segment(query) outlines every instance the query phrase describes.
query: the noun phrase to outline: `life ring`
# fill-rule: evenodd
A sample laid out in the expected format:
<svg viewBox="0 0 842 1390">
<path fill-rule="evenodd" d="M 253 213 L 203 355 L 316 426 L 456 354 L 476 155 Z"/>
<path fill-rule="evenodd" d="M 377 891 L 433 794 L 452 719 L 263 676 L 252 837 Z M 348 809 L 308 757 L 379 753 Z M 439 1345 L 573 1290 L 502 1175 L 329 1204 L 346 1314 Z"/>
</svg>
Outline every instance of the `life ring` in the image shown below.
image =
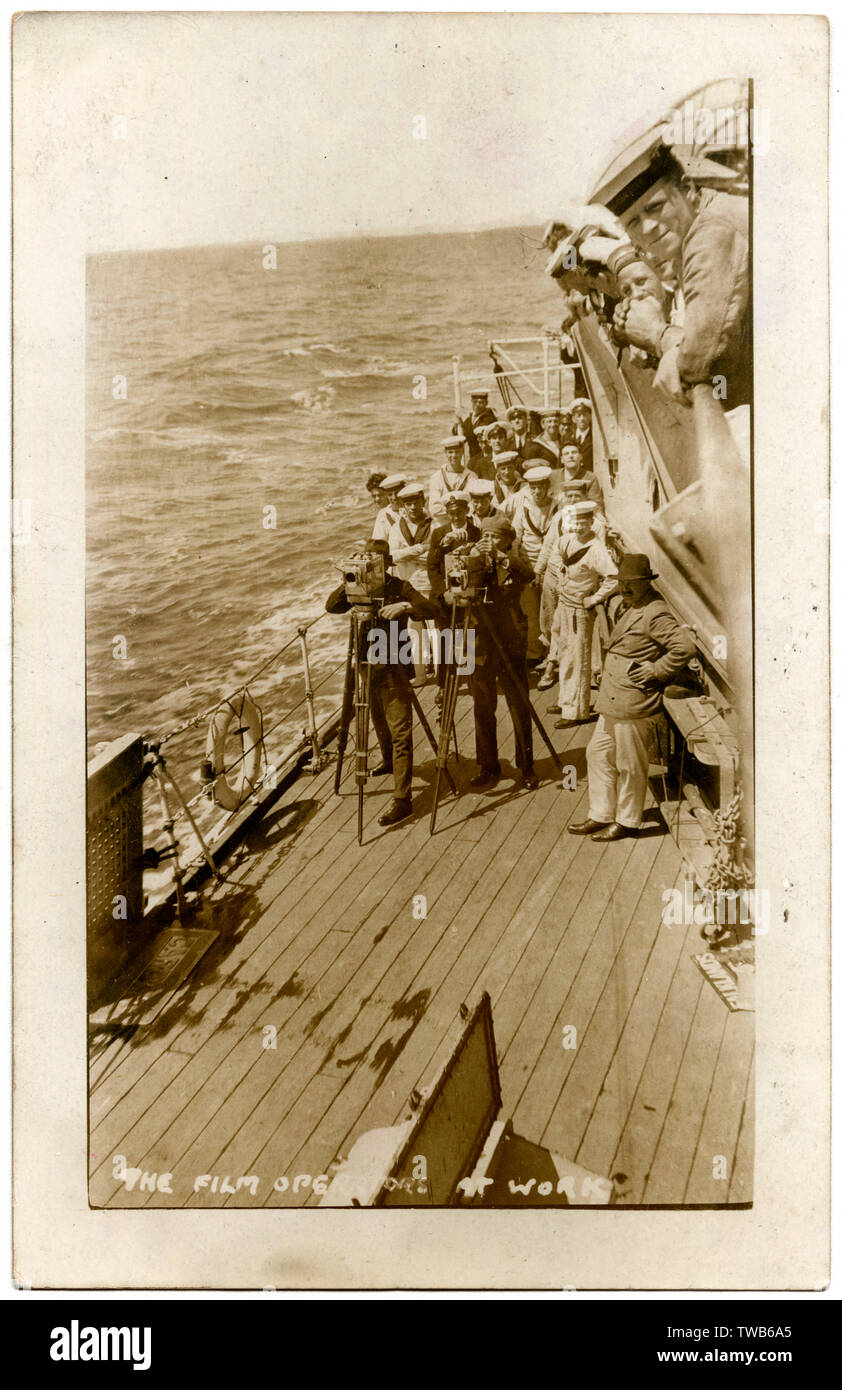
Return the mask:
<svg viewBox="0 0 842 1390">
<path fill-rule="evenodd" d="M 209 726 L 206 747 L 206 757 L 212 782 L 212 795 L 214 803 L 228 811 L 236 811 L 254 789 L 260 772 L 263 747 L 263 715 L 246 691 L 240 697 L 228 700 L 215 711 Z M 234 763 L 235 779 L 229 781 L 226 775 L 225 746 L 232 720 L 235 720 L 235 732 L 241 736 L 241 750 Z"/>
</svg>

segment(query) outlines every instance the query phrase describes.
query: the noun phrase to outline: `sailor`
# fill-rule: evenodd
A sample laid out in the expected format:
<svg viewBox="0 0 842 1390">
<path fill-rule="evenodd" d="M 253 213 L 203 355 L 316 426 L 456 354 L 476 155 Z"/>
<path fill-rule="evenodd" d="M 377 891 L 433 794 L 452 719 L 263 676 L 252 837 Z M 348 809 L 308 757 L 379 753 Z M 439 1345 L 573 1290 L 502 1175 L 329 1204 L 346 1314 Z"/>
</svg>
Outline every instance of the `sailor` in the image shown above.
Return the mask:
<svg viewBox="0 0 842 1390">
<path fill-rule="evenodd" d="M 542 429 L 541 433 L 527 444 L 523 452 L 524 461 L 531 460 L 544 461 L 553 469 L 560 467 L 560 436 L 561 414 L 559 409 L 552 407 L 541 411 L 540 416 Z"/>
<path fill-rule="evenodd" d="M 372 772 L 373 777 L 394 773 L 394 800 L 377 822 L 382 826 L 395 825 L 412 814 L 411 794 L 413 763 L 412 705 L 406 666 L 399 662 L 373 662 L 371 666 L 371 685 L 370 702 L 372 722 L 382 753 L 382 764 Z M 380 631 L 385 640 L 382 645 L 386 651 L 400 651 L 402 644 L 401 637 L 409 617 L 420 621 L 437 616 L 437 607 L 434 602 L 388 571 L 391 561 L 388 542 L 373 538 L 366 548 L 367 555 L 384 555 L 387 571 L 383 601 L 368 633 Z M 342 583 L 326 599 L 325 610 L 333 615 L 348 612 L 352 606 Z M 390 623 L 397 622 L 397 639 L 390 643 Z M 367 660 L 371 639 L 368 635 L 360 659 Z"/>
<path fill-rule="evenodd" d="M 471 407 L 470 414 L 463 418 L 457 417 L 457 429 L 465 436 L 468 446 L 469 466 L 474 467 L 474 460 L 481 456 L 482 451 L 478 433 L 479 429 L 493 424 L 497 418 L 494 410 L 489 406 L 487 390 L 478 389 L 470 391 Z"/>
<path fill-rule="evenodd" d="M 516 753 L 515 760 L 525 787 L 531 790 L 538 786 L 533 764 L 532 730 L 528 702 L 528 680 L 526 664 L 526 632 L 519 600 L 522 589 L 532 578 L 532 569 L 513 550 L 514 529 L 506 518 L 499 514 L 484 519 L 478 548 L 487 556 L 492 568 L 482 607 L 482 617 L 477 620 L 475 643 L 475 668 L 470 680 L 474 705 L 475 749 L 478 772 L 469 785 L 477 791 L 494 786 L 501 776 L 498 748 L 496 712 L 499 685 L 506 701 L 514 730 Z M 511 672 L 506 668 L 495 641 L 489 636 L 488 627 L 492 629 L 508 659 Z"/>
<path fill-rule="evenodd" d="M 563 536 L 574 534 L 574 503 L 586 500 L 587 482 L 582 479 L 576 479 L 564 484 L 558 496 L 558 507 L 551 520 L 537 561 L 534 566 L 536 579 L 541 583 L 539 617 L 542 642 L 546 644 L 548 652 L 537 688 L 543 690 L 552 688 L 558 676 L 557 644 L 553 644 L 553 627 L 563 569 L 560 548 Z"/>
<path fill-rule="evenodd" d="M 400 507 L 397 502 L 397 494 L 406 484 L 408 480 L 405 474 L 393 474 L 384 477 L 380 483 L 380 489 L 386 500 L 377 515 L 372 530 L 373 539 L 387 541 L 392 527 L 398 520 L 400 516 Z"/>
<path fill-rule="evenodd" d="M 665 602 L 652 587 L 651 581 L 656 578 L 644 554 L 625 555 L 618 566 L 617 585 L 622 601 L 606 650 L 603 676 L 595 707 L 599 718 L 587 749 L 589 788 L 589 819 L 568 827 L 569 832 L 611 841 L 637 834 L 642 823 L 648 783 L 649 749 L 655 719 L 663 707 L 662 690 L 696 653 L 690 631 L 676 621 Z"/>
<path fill-rule="evenodd" d="M 629 341 L 661 359 L 654 384 L 679 400 L 685 387 L 723 377 L 728 410 L 748 403 L 751 388 L 748 312 L 748 201 L 741 191 L 729 191 L 740 183 L 734 170 L 687 147 L 668 147 L 660 130 L 641 146 L 619 175 L 603 182 L 594 192 L 593 200 L 606 203 L 664 283 L 678 288 L 683 299 L 683 326 L 669 325 L 652 297 L 631 301 L 624 314 L 624 331 Z"/>
<path fill-rule="evenodd" d="M 582 462 L 582 466 L 585 471 L 593 471 L 593 453 L 591 403 L 587 398 L 579 397 L 572 402 L 570 409 L 571 430 L 567 442 L 573 443 L 578 447 Z"/>
<path fill-rule="evenodd" d="M 449 494 L 445 502 L 446 519 L 443 525 L 434 525 L 431 535 L 427 557 L 427 568 L 430 598 L 437 602 L 437 611 L 434 621 L 440 632 L 451 626 L 451 609 L 444 604 L 443 597 L 447 586 L 445 572 L 445 555 L 455 549 L 478 541 L 481 533 L 479 524 L 469 516 L 469 498 L 466 492 L 454 492 Z M 445 674 L 444 664 L 439 662 L 437 673 L 438 690 L 435 703 L 440 706 Z"/>
<path fill-rule="evenodd" d="M 496 506 L 510 515 L 512 500 L 524 486 L 523 480 L 518 470 L 519 456 L 514 450 L 498 453 L 495 458 L 495 480 L 493 486 L 493 498 Z"/>
<path fill-rule="evenodd" d="M 434 524 L 440 525 L 445 519 L 445 501 L 452 492 L 466 492 L 469 482 L 478 475 L 465 465 L 465 435 L 455 434 L 446 437 L 442 442 L 446 458 L 446 463 L 432 474 L 429 486 L 429 510 Z"/>
<path fill-rule="evenodd" d="M 469 484 L 468 490 L 471 506 L 471 514 L 477 523 L 481 523 L 484 518 L 494 514 L 498 509 L 495 503 L 494 490 L 494 483 L 485 479 L 476 479 Z"/>
<path fill-rule="evenodd" d="M 382 484 L 387 475 L 382 471 L 374 471 L 367 477 L 365 486 L 367 491 L 371 497 L 374 504 L 378 511 L 388 505 L 389 499 L 388 495 L 383 493 L 382 488 Z"/>
<path fill-rule="evenodd" d="M 558 704 L 551 712 L 559 712 L 562 717 L 555 725 L 558 729 L 590 718 L 591 660 L 596 605 L 605 601 L 615 593 L 617 584 L 617 566 L 602 540 L 594 533 L 593 524 L 596 507 L 593 502 L 582 501 L 572 504 L 572 534 L 561 533 L 554 562 L 557 568 L 557 601 L 553 620 L 548 667 L 552 662 L 557 666 L 559 685 Z"/>
<path fill-rule="evenodd" d="M 496 421 L 485 427 L 485 438 L 490 448 L 492 459 L 502 452 L 509 451 L 512 447 L 510 434 L 505 424 L 500 421 Z"/>
<path fill-rule="evenodd" d="M 423 486 L 418 482 L 408 484 L 397 493 L 397 500 L 401 507 L 401 515 L 390 531 L 389 542 L 395 574 L 425 596 L 429 596 L 429 579 L 427 569 L 427 559 L 433 522 L 426 512 Z M 433 670 L 426 664 L 424 653 L 424 624 L 412 621 L 411 625 L 417 644 L 416 668 L 413 684 L 422 685 Z"/>
<path fill-rule="evenodd" d="M 534 573 L 556 506 L 549 485 L 554 471 L 547 465 L 540 464 L 528 467 L 524 475 L 525 488 L 511 502 L 510 517 L 515 530 L 517 553 L 520 558 L 527 562 Z M 527 660 L 533 665 L 542 659 L 544 652 L 541 642 L 540 607 L 541 581 L 533 578 L 533 582 L 523 587 L 521 601 L 528 628 Z"/>
<path fill-rule="evenodd" d="M 573 482 L 580 481 L 586 484 L 586 499 L 596 503 L 600 522 L 598 529 L 604 529 L 604 500 L 601 486 L 593 471 L 585 468 L 579 444 L 568 442 L 561 449 L 561 471 L 553 479 L 555 496 L 559 497 Z"/>
<path fill-rule="evenodd" d="M 512 405 L 507 412 L 507 417 L 512 433 L 510 447 L 522 457 L 526 446 L 531 442 L 532 434 L 530 429 L 529 416 L 525 407 L 521 405 Z"/>
</svg>

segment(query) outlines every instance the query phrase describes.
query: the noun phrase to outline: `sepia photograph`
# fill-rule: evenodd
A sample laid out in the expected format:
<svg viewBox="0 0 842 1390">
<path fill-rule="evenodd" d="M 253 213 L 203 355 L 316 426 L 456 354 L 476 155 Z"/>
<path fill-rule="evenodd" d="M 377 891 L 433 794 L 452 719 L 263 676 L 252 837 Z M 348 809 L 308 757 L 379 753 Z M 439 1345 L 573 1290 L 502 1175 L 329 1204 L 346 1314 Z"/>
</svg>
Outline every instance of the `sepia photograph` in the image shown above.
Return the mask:
<svg viewBox="0 0 842 1390">
<path fill-rule="evenodd" d="M 827 416 L 814 415 L 808 501 L 792 524 L 768 516 L 782 429 L 761 355 L 779 348 L 765 249 L 781 98 L 770 76 L 794 34 L 804 43 L 791 80 L 814 86 L 814 187 L 826 178 L 826 31 L 823 20 L 775 18 L 763 48 L 751 17 L 336 13 L 27 14 L 16 24 L 16 82 L 42 94 L 57 72 L 61 97 L 19 119 L 15 200 L 26 227 L 39 212 L 46 147 L 57 141 L 78 207 L 70 307 L 36 290 L 29 248 L 19 258 L 47 342 L 51 316 L 73 311 L 74 430 L 53 419 L 55 485 L 72 507 L 75 584 L 66 620 L 72 672 L 63 734 L 76 785 L 54 821 L 55 855 L 81 852 L 69 973 L 61 1013 L 79 1059 L 62 1082 L 77 1113 L 71 1185 L 100 1224 L 132 1210 L 135 1231 L 178 1208 L 212 1222 L 295 1207 L 312 1225 L 343 1209 L 449 1210 L 474 1242 L 500 1211 L 582 1222 L 624 1250 L 637 1242 L 625 1212 L 690 1211 L 745 1222 L 768 1178 L 756 1137 L 758 1090 L 772 1085 L 757 1042 L 795 897 L 806 889 L 792 860 L 768 866 L 767 824 L 786 840 L 788 805 L 767 779 L 798 740 L 783 706 L 770 721 L 767 703 L 802 653 L 805 681 L 827 697 Z M 793 825 L 818 816 L 814 967 L 827 956 L 828 813 L 823 780 L 811 813 L 801 781 L 789 781 Z M 15 563 L 24 568 L 50 505 L 14 490 Z M 826 285 L 818 259 L 813 385 L 826 408 Z M 767 650 L 774 609 L 757 596 L 788 573 L 792 623 Z M 825 1113 L 823 1057 L 814 1053 L 817 1118 Z M 18 412 L 18 460 L 33 410 L 32 392 Z M 825 714 L 810 727 L 827 774 Z M 256 1260 L 256 1286 L 285 1282 Z M 21 642 L 40 619 L 17 608 Z M 813 593 L 799 559 L 812 544 Z M 813 1019 L 829 1047 L 823 1001 Z M 59 464 L 64 441 L 81 463 Z"/>
</svg>

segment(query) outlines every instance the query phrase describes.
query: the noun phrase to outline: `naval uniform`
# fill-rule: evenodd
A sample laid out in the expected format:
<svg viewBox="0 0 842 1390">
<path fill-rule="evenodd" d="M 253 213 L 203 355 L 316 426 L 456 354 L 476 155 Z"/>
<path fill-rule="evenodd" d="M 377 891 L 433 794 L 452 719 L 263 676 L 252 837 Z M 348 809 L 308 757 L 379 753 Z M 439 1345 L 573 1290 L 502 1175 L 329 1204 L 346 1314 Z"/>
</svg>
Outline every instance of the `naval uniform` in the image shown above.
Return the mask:
<svg viewBox="0 0 842 1390">
<path fill-rule="evenodd" d="M 589 818 L 605 824 L 614 822 L 634 830 L 641 826 L 648 783 L 649 745 L 656 719 L 663 707 L 662 686 L 668 683 L 696 653 L 690 631 L 676 621 L 663 599 L 651 587 L 638 602 L 620 611 L 606 646 L 602 679 L 595 707 L 599 718 L 586 752 L 589 782 Z M 641 689 L 628 677 L 631 664 L 645 660 L 655 663 L 656 682 Z"/>
<path fill-rule="evenodd" d="M 557 701 L 564 719 L 585 720 L 590 716 L 591 660 L 595 614 L 595 606 L 584 607 L 584 599 L 589 597 L 594 605 L 610 597 L 616 587 L 616 564 L 602 541 L 597 536 L 582 542 L 574 535 L 562 535 L 558 550 L 560 568 L 556 607 L 551 629 L 550 658 L 558 663 L 559 692 Z"/>
<path fill-rule="evenodd" d="M 384 764 L 392 765 L 394 774 L 394 796 L 396 801 L 411 801 L 413 754 L 412 704 L 406 666 L 401 663 L 371 663 L 370 707 L 372 722 L 381 750 Z M 396 619 L 399 641 L 406 628 L 408 616 L 419 621 L 436 617 L 437 609 L 434 602 L 394 575 L 386 574 L 383 604 L 406 602 L 412 604 L 411 613 Z M 343 583 L 331 593 L 324 606 L 329 614 L 347 613 L 352 606 L 346 595 Z M 389 623 L 379 623 L 374 613 L 364 636 L 362 656 L 364 660 L 369 640 L 367 633 L 379 628 L 385 635 L 388 651 Z"/>
<path fill-rule="evenodd" d="M 446 516 L 445 504 L 449 496 L 454 493 L 467 496 L 467 490 L 470 483 L 477 480 L 477 475 L 472 469 L 466 468 L 460 473 L 454 473 L 443 466 L 431 475 L 429 487 L 429 507 L 431 517 L 434 523 L 441 524 Z"/>
<path fill-rule="evenodd" d="M 543 510 L 535 504 L 527 487 L 514 498 L 510 511 L 508 505 L 505 509 L 515 530 L 518 552 L 528 563 L 533 571 L 538 563 L 546 536 L 555 512 L 555 502 L 551 497 Z M 523 587 L 521 595 L 521 606 L 528 623 L 527 657 L 532 660 L 544 655 L 540 640 L 540 586 L 530 584 Z"/>
<path fill-rule="evenodd" d="M 388 505 L 378 512 L 372 530 L 372 539 L 381 540 L 388 540 L 391 528 L 399 519 L 401 514 L 399 510 Z"/>
<path fill-rule="evenodd" d="M 430 588 L 427 567 L 427 557 L 432 526 L 431 517 L 425 516 L 415 525 L 403 514 L 390 531 L 388 539 L 395 574 L 425 596 L 429 596 Z M 418 643 L 418 666 L 416 674 L 419 678 L 423 677 L 425 666 L 425 649 L 423 643 L 425 623 L 412 621 L 411 625 Z"/>
</svg>

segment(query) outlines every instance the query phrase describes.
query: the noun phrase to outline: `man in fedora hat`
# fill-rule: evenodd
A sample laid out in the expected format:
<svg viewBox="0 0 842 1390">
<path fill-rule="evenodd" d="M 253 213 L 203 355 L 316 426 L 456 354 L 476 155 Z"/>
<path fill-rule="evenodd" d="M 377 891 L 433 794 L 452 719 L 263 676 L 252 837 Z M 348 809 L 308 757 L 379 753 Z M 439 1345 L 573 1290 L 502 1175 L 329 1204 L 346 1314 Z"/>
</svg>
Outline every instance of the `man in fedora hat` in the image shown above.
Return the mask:
<svg viewBox="0 0 842 1390">
<path fill-rule="evenodd" d="M 617 587 L 623 601 L 605 650 L 602 680 L 595 708 L 599 717 L 587 750 L 589 786 L 589 819 L 567 827 L 571 834 L 591 835 L 595 840 L 612 841 L 636 834 L 641 827 L 648 783 L 649 743 L 655 718 L 663 708 L 662 690 L 696 653 L 690 630 L 678 623 L 665 602 L 650 585 L 655 576 L 644 554 L 625 555 L 618 566 Z"/>
</svg>

